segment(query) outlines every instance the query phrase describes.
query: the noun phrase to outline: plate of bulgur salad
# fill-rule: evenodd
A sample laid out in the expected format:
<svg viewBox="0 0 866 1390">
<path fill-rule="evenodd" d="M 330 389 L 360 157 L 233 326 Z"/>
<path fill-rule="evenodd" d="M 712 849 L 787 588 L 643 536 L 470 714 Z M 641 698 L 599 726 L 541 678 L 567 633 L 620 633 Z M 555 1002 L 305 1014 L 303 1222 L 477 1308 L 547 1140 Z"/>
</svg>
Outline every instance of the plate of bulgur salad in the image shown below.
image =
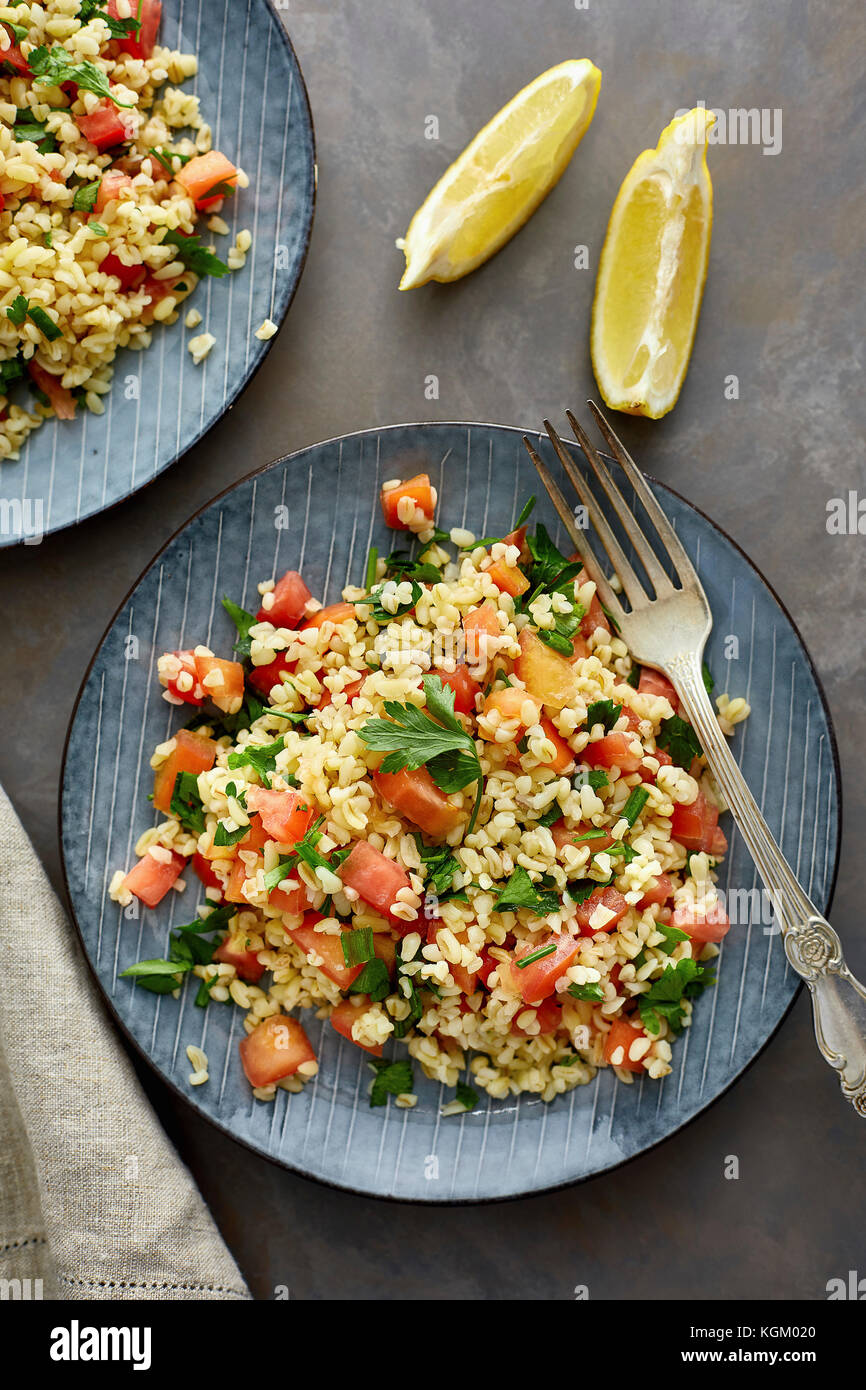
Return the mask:
<svg viewBox="0 0 866 1390">
<path fill-rule="evenodd" d="M 303 80 L 287 34 L 265 0 L 18 0 L 0 10 L 0 545 L 35 539 L 105 509 L 140 488 L 185 452 L 228 408 L 262 360 L 285 315 L 301 274 L 312 223 L 315 181 L 314 135 Z"/>
<path fill-rule="evenodd" d="M 207 1116 L 262 1153 L 319 1179 L 374 1194 L 433 1201 L 490 1199 L 574 1182 L 635 1155 L 676 1130 L 730 1085 L 778 1026 L 797 990 L 749 862 L 673 689 L 657 672 L 635 665 L 535 483 L 519 432 L 497 425 L 398 426 L 317 445 L 250 476 L 193 518 L 155 559 L 113 621 L 86 677 L 69 732 L 60 814 L 68 894 L 89 960 L 118 1020 L 163 1076 Z M 808 657 L 784 609 L 742 553 L 704 516 L 659 483 L 654 486 L 703 579 L 716 618 L 705 671 L 722 727 L 800 879 L 823 908 L 833 888 L 839 833 L 838 775 L 829 717 Z"/>
</svg>

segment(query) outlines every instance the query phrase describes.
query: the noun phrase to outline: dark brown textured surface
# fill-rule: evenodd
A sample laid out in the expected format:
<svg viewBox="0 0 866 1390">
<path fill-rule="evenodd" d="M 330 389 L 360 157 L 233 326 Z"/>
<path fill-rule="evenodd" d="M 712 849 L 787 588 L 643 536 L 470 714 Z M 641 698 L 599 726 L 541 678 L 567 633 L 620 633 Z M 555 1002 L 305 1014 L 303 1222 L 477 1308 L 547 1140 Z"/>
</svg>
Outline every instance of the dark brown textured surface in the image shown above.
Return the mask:
<svg viewBox="0 0 866 1390">
<path fill-rule="evenodd" d="M 401 419 L 468 418 L 533 426 L 594 394 L 587 343 L 594 275 L 610 205 L 631 162 L 681 106 L 782 108 L 782 152 L 772 157 L 747 144 L 710 149 L 716 209 L 709 279 L 690 372 L 676 411 L 659 423 L 621 418 L 621 432 L 640 462 L 712 515 L 753 557 L 795 616 L 826 686 L 842 753 L 846 834 L 833 918 L 859 974 L 866 974 L 860 898 L 864 796 L 863 536 L 827 533 L 827 503 L 855 488 L 865 497 L 861 371 L 864 144 L 861 66 L 864 20 L 859 0 L 711 4 L 709 0 L 590 0 L 586 11 L 567 0 L 406 0 L 356 5 L 293 0 L 286 16 L 309 87 L 319 146 L 319 202 L 309 262 L 290 318 L 259 375 L 224 422 L 176 468 L 114 513 L 35 547 L 0 553 L 0 602 L 7 642 L 7 667 L 0 691 L 0 775 L 56 882 L 56 773 L 69 710 L 94 644 L 141 567 L 194 507 L 257 464 L 323 437 Z M 866 1267 L 862 1234 L 864 1134 L 813 1047 L 807 1000 L 801 998 L 769 1050 L 735 1090 L 675 1140 L 621 1171 L 569 1192 L 496 1207 L 437 1211 L 387 1205 L 315 1187 L 256 1159 L 186 1112 L 149 1076 L 146 1083 L 258 1297 L 286 1284 L 294 1298 L 571 1298 L 575 1285 L 588 1285 L 591 1297 L 823 1298 L 827 1279 Z M 568 56 L 591 57 L 605 74 L 595 120 L 563 181 L 524 230 L 495 260 L 464 282 L 397 295 L 402 258 L 392 245 L 436 177 L 498 105 L 545 67 Z M 590 270 L 573 269 L 575 246 L 588 246 Z M 739 380 L 739 400 L 725 399 L 725 377 Z M 423 138 L 431 114 L 439 119 L 439 141 Z M 729 1155 L 739 1157 L 739 1179 L 723 1176 Z"/>
</svg>

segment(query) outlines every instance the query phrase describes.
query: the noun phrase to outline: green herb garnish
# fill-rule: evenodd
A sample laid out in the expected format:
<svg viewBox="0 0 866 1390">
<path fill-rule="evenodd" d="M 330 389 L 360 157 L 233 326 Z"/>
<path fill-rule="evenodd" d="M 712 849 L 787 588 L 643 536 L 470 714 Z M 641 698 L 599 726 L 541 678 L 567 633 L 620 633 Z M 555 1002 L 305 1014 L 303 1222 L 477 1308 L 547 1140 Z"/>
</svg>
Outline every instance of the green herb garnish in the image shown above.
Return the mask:
<svg viewBox="0 0 866 1390">
<path fill-rule="evenodd" d="M 121 102 L 112 94 L 106 74 L 94 64 L 88 61 L 77 63 L 73 61 L 70 54 L 58 43 L 49 48 L 45 45 L 39 46 L 28 55 L 28 64 L 38 85 L 59 87 L 68 81 L 99 96 L 111 100 L 116 106 L 130 108 L 135 104 Z"/>
<path fill-rule="evenodd" d="M 538 893 L 526 869 L 517 865 L 501 892 L 494 905 L 494 910 L 527 908 L 540 916 L 559 911 L 562 904 L 557 893 L 546 891 Z"/>
<path fill-rule="evenodd" d="M 236 770 L 247 765 L 252 766 L 264 787 L 269 789 L 271 785 L 270 774 L 275 771 L 277 757 L 285 748 L 285 735 L 269 743 L 262 745 L 247 743 L 237 752 L 228 754 L 227 765 L 229 769 Z"/>
<path fill-rule="evenodd" d="M 604 996 L 602 989 L 598 983 L 590 983 L 586 984 L 571 984 L 568 988 L 567 993 L 577 1000 L 589 1002 L 603 1002 Z"/>
<path fill-rule="evenodd" d="M 691 765 L 694 758 L 702 756 L 702 749 L 693 726 L 678 715 L 674 715 L 669 719 L 663 720 L 656 741 L 658 746 L 668 751 L 675 764 L 687 770 Z"/>
<path fill-rule="evenodd" d="M 514 961 L 518 969 L 523 969 L 548 956 L 555 953 L 556 949 L 555 943 L 549 943 L 535 949 L 525 956 Z"/>
<path fill-rule="evenodd" d="M 404 1059 L 394 1062 L 373 1059 L 370 1064 L 376 1073 L 370 1092 L 370 1107 L 385 1106 L 388 1094 L 396 1096 L 411 1092 L 413 1084 L 413 1069 L 411 1063 Z"/>
<path fill-rule="evenodd" d="M 344 961 L 347 967 L 351 967 L 364 964 L 375 957 L 373 941 L 373 933 L 371 928 L 356 928 L 341 933 L 341 942 Z"/>
<path fill-rule="evenodd" d="M 649 798 L 649 794 L 645 787 L 635 787 L 631 792 L 620 813 L 620 817 L 628 821 L 629 826 L 633 826 Z"/>
<path fill-rule="evenodd" d="M 230 273 L 228 266 L 202 245 L 201 238 L 194 235 L 186 235 L 175 229 L 167 229 L 162 239 L 162 243 L 173 245 L 176 249 L 176 257 L 193 273 L 201 278 L 211 276 L 219 278 Z"/>
<path fill-rule="evenodd" d="M 650 1034 L 659 1034 L 662 1018 L 666 1019 L 672 1032 L 676 1034 L 682 1030 L 685 1014 L 684 1001 L 698 996 L 707 988 L 715 983 L 715 977 L 690 958 L 684 958 L 674 965 L 668 966 L 660 977 L 652 983 L 649 990 L 638 997 L 638 1008 L 644 1029 Z"/>
<path fill-rule="evenodd" d="M 622 711 L 622 705 L 615 703 L 609 699 L 592 702 L 587 709 L 586 724 L 590 729 L 597 724 L 601 724 L 607 733 L 615 725 Z"/>
<path fill-rule="evenodd" d="M 205 830 L 205 815 L 202 801 L 198 791 L 198 774 L 182 771 L 176 775 L 170 803 L 170 809 L 184 827 L 194 834 L 200 835 Z"/>
<path fill-rule="evenodd" d="M 455 1100 L 460 1103 L 465 1111 L 470 1111 L 475 1108 L 479 1102 L 479 1097 L 477 1092 L 470 1086 L 462 1082 L 458 1082 L 456 1087 Z"/>
<path fill-rule="evenodd" d="M 98 196 L 101 179 L 88 183 L 79 185 L 74 192 L 72 206 L 75 211 L 91 212 Z"/>
</svg>

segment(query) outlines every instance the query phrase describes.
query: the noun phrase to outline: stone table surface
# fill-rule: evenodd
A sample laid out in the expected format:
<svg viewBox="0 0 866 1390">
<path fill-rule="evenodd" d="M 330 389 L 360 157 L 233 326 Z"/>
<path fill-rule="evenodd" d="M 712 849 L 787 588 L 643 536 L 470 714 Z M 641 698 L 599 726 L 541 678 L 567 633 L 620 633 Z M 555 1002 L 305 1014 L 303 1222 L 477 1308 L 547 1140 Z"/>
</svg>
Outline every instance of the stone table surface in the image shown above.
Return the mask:
<svg viewBox="0 0 866 1390">
<path fill-rule="evenodd" d="M 681 107 L 764 110 L 766 144 L 720 144 L 709 151 L 716 206 L 709 277 L 689 375 L 676 410 L 660 423 L 619 417 L 623 436 L 640 462 L 710 514 L 754 559 L 795 617 L 826 686 L 842 756 L 846 810 L 841 872 L 832 915 L 859 973 L 865 976 L 861 820 L 866 808 L 863 534 L 828 532 L 828 502 L 865 490 L 862 393 L 864 119 L 862 97 L 862 0 L 657 0 L 650 6 L 630 0 L 372 0 L 292 0 L 281 7 L 307 79 L 318 136 L 319 202 L 308 264 L 290 316 L 261 371 L 227 417 L 175 467 L 114 512 L 31 547 L 0 552 L 0 604 L 8 653 L 0 693 L 0 775 L 55 882 L 59 882 L 56 813 L 59 764 L 68 718 L 85 667 L 113 612 L 159 546 L 200 504 L 255 466 L 324 437 L 403 420 L 464 419 L 532 426 L 595 393 L 587 347 L 595 271 L 612 200 L 632 161 Z M 195 1175 L 257 1297 L 287 1284 L 293 1298 L 569 1299 L 581 1284 L 595 1297 L 823 1299 L 827 1279 L 865 1268 L 862 1131 L 813 1045 L 808 1000 L 801 995 L 776 1038 L 735 1089 L 673 1140 L 625 1168 L 568 1191 L 494 1206 L 436 1210 L 382 1203 L 320 1187 L 252 1155 L 197 1118 L 143 1068 L 154 1104 Z M 605 73 L 596 118 L 565 176 L 525 229 L 490 264 L 459 284 L 396 293 L 402 259 L 393 245 L 429 188 L 476 130 L 521 86 L 558 60 L 586 55 Z M 739 1158 L 739 1179 L 724 1178 L 729 1155 Z M 575 268 L 575 247 L 587 247 L 589 269 Z"/>
</svg>

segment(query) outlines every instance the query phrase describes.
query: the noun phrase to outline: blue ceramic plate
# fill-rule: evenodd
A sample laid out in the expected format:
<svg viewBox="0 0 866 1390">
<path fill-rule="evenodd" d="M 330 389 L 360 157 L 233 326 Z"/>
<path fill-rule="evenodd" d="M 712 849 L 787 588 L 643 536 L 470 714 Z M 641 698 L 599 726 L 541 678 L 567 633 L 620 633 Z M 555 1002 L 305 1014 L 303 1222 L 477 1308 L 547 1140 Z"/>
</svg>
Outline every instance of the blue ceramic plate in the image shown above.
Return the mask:
<svg viewBox="0 0 866 1390">
<path fill-rule="evenodd" d="M 777 936 L 767 934 L 760 919 L 729 933 L 718 963 L 718 985 L 699 1002 L 692 1026 L 675 1048 L 674 1072 L 665 1081 L 620 1085 L 610 1070 L 548 1106 L 533 1098 L 487 1103 L 460 1117 L 440 1118 L 443 1089 L 417 1076 L 418 1108 L 369 1109 L 366 1093 L 371 1076 L 363 1054 L 320 1021 L 305 1022 L 321 1063 L 317 1079 L 297 1095 L 280 1092 L 274 1105 L 254 1100 L 238 1063 L 241 1015 L 232 1007 L 195 1008 L 189 989 L 179 1001 L 138 990 L 119 973 L 138 958 L 165 956 L 170 927 L 192 916 L 194 889 L 129 922 L 106 895 L 112 873 L 132 863 L 135 840 L 151 823 L 149 752 L 184 720 L 161 699 L 154 666 L 160 652 L 201 641 L 228 653 L 235 634 L 219 603 L 223 594 L 254 608 L 258 579 L 300 568 L 314 593 L 332 602 L 347 582 L 359 583 L 369 545 L 390 546 L 376 497 L 382 480 L 427 469 L 439 488 L 441 525 L 469 525 L 479 534 L 503 534 L 537 482 L 517 430 L 487 425 L 429 424 L 392 427 L 315 445 L 240 482 L 197 515 L 166 545 L 118 612 L 89 669 L 71 724 L 63 774 L 61 817 L 63 852 L 70 901 L 91 964 L 117 1019 L 162 1076 L 204 1115 L 259 1152 L 310 1176 L 370 1194 L 431 1202 L 501 1198 L 571 1183 L 620 1163 L 669 1136 L 721 1094 L 760 1051 L 782 1019 L 798 989 Z M 734 754 L 800 879 L 821 909 L 826 908 L 834 879 L 839 835 L 838 771 L 828 713 L 807 653 L 788 615 L 750 562 L 707 518 L 657 483 L 656 490 L 702 576 L 716 620 L 708 657 L 719 690 L 746 695 L 754 711 L 734 740 Z M 727 827 L 732 844 L 723 887 L 753 890 L 758 882 L 739 836 Z M 196 1090 L 188 1086 L 190 1042 L 203 1046 L 209 1057 L 210 1081 Z M 536 514 L 557 534 L 556 519 L 544 496 Z"/>
<path fill-rule="evenodd" d="M 198 75 L 181 84 L 182 90 L 196 93 L 213 132 L 213 144 L 247 172 L 251 186 L 227 201 L 221 214 L 231 228 L 231 237 L 215 238 L 222 259 L 240 229 L 250 229 L 254 240 L 244 268 L 222 279 L 202 281 L 190 300 L 217 341 L 206 361 L 196 368 L 185 345 L 191 335 L 181 322 L 154 331 L 152 346 L 144 352 L 123 351 L 116 357 L 113 387 L 101 417 L 82 409 L 73 422 L 49 421 L 29 437 L 18 460 L 0 462 L 0 497 L 21 501 L 25 526 L 35 526 L 41 511 L 43 534 L 56 531 L 112 506 L 144 486 L 193 446 L 233 403 L 263 359 L 271 343 L 254 338 L 255 331 L 267 316 L 279 325 L 285 317 L 302 272 L 311 231 L 315 194 L 315 155 L 313 125 L 301 70 L 283 27 L 266 0 L 165 0 L 159 37 L 163 45 L 198 54 Z M 125 380 L 137 377 L 138 396 L 127 400 Z M 21 534 L 0 534 L 0 545 L 16 543 Z"/>
</svg>

